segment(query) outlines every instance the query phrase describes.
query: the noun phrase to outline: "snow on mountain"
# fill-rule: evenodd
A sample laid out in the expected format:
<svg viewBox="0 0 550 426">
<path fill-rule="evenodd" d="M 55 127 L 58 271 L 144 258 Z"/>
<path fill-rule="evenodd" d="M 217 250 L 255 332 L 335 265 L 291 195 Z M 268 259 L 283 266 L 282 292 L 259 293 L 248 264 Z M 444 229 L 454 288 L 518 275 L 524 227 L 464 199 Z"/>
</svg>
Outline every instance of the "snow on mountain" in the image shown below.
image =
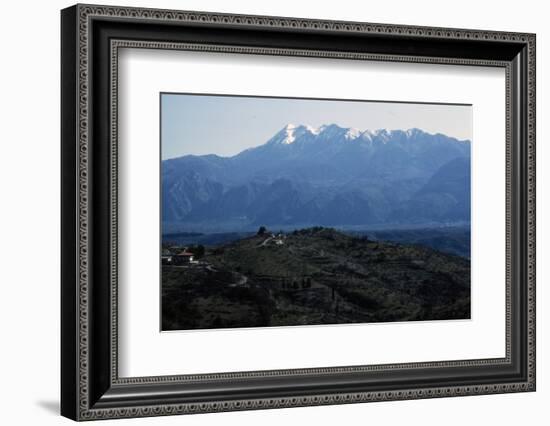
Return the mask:
<svg viewBox="0 0 550 426">
<path fill-rule="evenodd" d="M 345 136 L 346 140 L 352 140 L 356 139 L 360 136 L 362 132 L 359 130 L 355 128 L 348 128 L 346 131 Z"/>
<path fill-rule="evenodd" d="M 287 125 L 271 138 L 266 144 L 278 144 L 287 145 L 291 144 L 296 141 L 296 139 L 304 135 L 315 135 L 317 130 L 310 126 L 302 125 L 287 124 Z"/>
<path fill-rule="evenodd" d="M 366 130 L 362 130 L 351 127 L 342 127 L 336 124 L 324 124 L 318 127 L 302 124 L 298 125 L 289 123 L 271 138 L 266 144 L 273 144 L 288 145 L 302 141 L 310 141 L 317 138 L 321 140 L 333 142 L 344 141 L 353 141 L 357 140 L 365 142 L 372 142 L 375 138 L 382 143 L 385 143 L 401 133 L 410 139 L 425 135 L 435 136 L 417 128 L 412 128 L 405 130 L 390 130 L 386 129 Z"/>
</svg>

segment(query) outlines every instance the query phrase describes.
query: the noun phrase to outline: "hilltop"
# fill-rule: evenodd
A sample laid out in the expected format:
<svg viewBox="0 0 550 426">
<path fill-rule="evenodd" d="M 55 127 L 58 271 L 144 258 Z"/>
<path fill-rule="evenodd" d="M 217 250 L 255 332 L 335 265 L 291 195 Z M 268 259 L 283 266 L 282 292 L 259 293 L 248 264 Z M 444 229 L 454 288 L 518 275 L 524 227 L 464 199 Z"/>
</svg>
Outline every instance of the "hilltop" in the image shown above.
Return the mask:
<svg viewBox="0 0 550 426">
<path fill-rule="evenodd" d="M 467 259 L 442 253 L 425 247 L 370 240 L 364 237 L 353 237 L 330 228 L 314 227 L 287 233 L 266 233 L 249 237 L 207 250 L 199 263 L 181 267 L 163 266 L 163 330 L 180 329 L 353 323 L 454 319 L 470 318 L 470 264 Z"/>
</svg>

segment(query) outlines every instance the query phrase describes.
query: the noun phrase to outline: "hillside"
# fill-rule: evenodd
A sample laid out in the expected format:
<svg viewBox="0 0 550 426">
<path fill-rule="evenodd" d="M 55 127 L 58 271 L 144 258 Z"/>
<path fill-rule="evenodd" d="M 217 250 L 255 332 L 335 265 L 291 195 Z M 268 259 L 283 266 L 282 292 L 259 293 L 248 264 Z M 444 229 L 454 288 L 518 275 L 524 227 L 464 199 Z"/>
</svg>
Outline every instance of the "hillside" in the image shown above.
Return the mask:
<svg viewBox="0 0 550 426">
<path fill-rule="evenodd" d="M 163 266 L 162 281 L 163 330 L 354 323 L 425 320 L 464 319 L 470 317 L 470 265 L 468 260 L 419 246 L 405 245 L 353 237 L 329 228 L 316 227 L 285 234 L 271 234 L 257 235 L 207 250 L 205 256 L 197 263 L 184 266 Z"/>
</svg>

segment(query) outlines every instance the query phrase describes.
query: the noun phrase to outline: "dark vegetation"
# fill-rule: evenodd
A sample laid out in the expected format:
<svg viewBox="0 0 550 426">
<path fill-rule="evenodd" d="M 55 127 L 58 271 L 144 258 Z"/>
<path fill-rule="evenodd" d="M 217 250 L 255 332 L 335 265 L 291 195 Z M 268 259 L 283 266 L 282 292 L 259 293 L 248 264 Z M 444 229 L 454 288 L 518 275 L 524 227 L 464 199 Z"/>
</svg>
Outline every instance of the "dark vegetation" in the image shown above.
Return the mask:
<svg viewBox="0 0 550 426">
<path fill-rule="evenodd" d="M 412 244 L 426 246 L 442 252 L 470 258 L 471 252 L 470 248 L 471 244 L 471 235 L 470 226 L 458 227 L 433 228 L 427 229 L 422 228 L 409 230 L 386 230 L 358 233 L 366 235 L 371 239 L 395 242 L 403 244 Z"/>
<path fill-rule="evenodd" d="M 326 324 L 462 319 L 470 318 L 470 261 L 466 258 L 447 254 L 419 245 L 410 245 L 374 240 L 368 237 L 347 235 L 330 228 L 316 227 L 275 235 L 265 228 L 256 234 L 224 245 L 203 248 L 198 263 L 181 266 L 162 266 L 162 330 L 169 330 Z M 197 245 L 188 250 L 200 250 Z"/>
<path fill-rule="evenodd" d="M 179 233 L 163 234 L 162 237 L 163 243 L 171 246 L 184 245 L 182 246 L 195 245 L 214 246 L 226 244 L 236 240 L 246 238 L 254 234 L 254 232 L 231 232 L 209 233 L 193 233 L 190 232 L 186 233 Z"/>
</svg>

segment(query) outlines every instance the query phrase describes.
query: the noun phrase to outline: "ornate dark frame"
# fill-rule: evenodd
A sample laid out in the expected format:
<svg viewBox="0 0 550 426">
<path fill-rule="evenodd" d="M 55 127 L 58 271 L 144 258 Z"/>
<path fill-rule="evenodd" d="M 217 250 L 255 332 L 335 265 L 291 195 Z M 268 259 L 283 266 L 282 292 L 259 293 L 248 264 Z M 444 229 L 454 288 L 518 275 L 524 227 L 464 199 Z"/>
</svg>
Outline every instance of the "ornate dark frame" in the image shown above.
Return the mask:
<svg viewBox="0 0 550 426">
<path fill-rule="evenodd" d="M 62 269 L 61 414 L 75 420 L 82 420 L 238 410 L 527 391 L 535 391 L 535 35 L 531 34 L 346 22 L 83 5 L 77 5 L 61 11 L 62 42 L 62 118 Z M 117 68 L 118 49 L 123 47 L 233 52 L 247 54 L 312 56 L 356 60 L 381 60 L 490 66 L 506 68 L 507 151 L 506 274 L 506 354 L 505 358 L 422 363 L 354 366 L 177 376 L 119 378 L 117 364 Z"/>
</svg>

